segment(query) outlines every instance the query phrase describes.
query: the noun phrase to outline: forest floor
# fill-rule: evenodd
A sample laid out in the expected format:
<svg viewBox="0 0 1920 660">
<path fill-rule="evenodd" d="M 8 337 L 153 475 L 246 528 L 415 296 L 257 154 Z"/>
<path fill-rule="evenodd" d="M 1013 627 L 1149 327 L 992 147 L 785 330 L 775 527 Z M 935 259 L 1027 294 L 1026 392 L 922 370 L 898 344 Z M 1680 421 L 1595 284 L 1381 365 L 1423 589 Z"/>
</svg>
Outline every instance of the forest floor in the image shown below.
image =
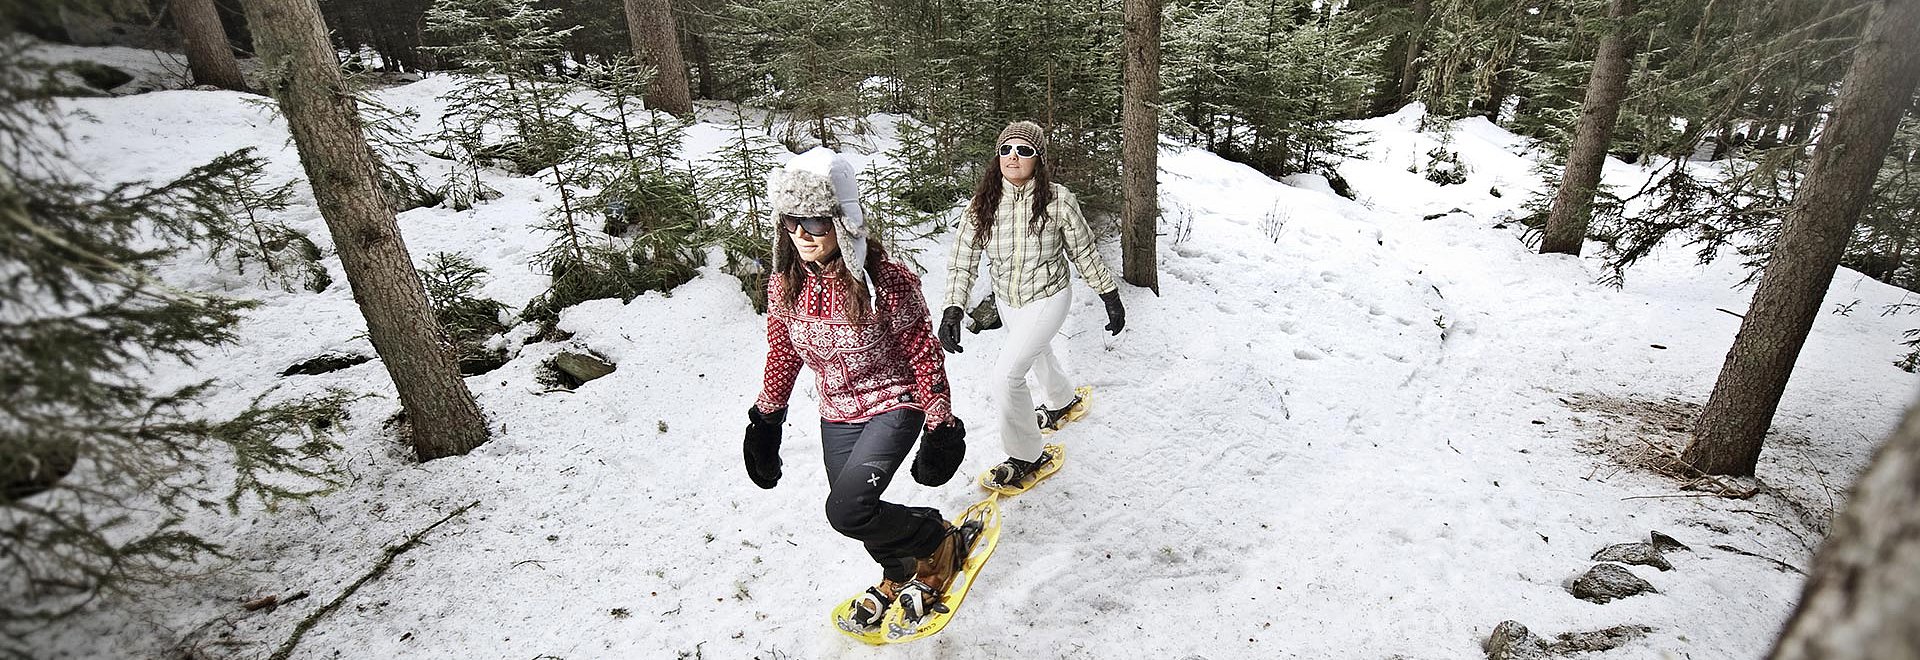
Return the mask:
<svg viewBox="0 0 1920 660">
<path fill-rule="evenodd" d="M 786 430 L 786 479 L 768 492 L 748 482 L 738 452 L 745 411 L 760 386 L 765 330 L 735 278 L 711 267 L 670 294 L 583 303 L 561 314 L 570 341 L 526 344 L 505 368 L 468 379 L 497 433 L 473 455 L 417 464 L 384 424 L 399 408 L 378 361 L 319 376 L 278 376 L 291 363 L 332 350 L 373 354 L 336 258 L 326 260 L 336 284 L 323 293 L 284 293 L 184 254 L 164 276 L 174 285 L 259 299 L 235 344 L 153 374 L 160 385 L 221 378 L 209 415 L 230 414 L 267 391 L 276 399 L 338 388 L 380 396 L 356 403 L 344 432 L 346 484 L 335 494 L 280 510 L 192 516 L 185 527 L 224 545 L 230 558 L 131 597 L 110 597 L 29 639 L 45 657 L 156 657 L 190 648 L 207 657 L 262 657 L 403 539 L 472 502 L 306 634 L 295 658 L 565 658 L 1071 657 L 1076 658 L 1478 658 L 1494 625 L 1512 618 L 1545 635 L 1634 624 L 1652 629 L 1604 658 L 1760 658 L 1794 603 L 1829 515 L 1914 392 L 1917 377 L 1893 366 L 1912 318 L 1881 311 L 1912 296 L 1844 269 L 1835 279 L 1782 403 L 1749 498 L 1709 497 L 1646 465 L 1681 442 L 1688 418 L 1707 397 L 1751 293 L 1736 257 L 1698 266 L 1688 248 L 1664 249 L 1628 272 L 1622 288 L 1600 285 L 1598 260 L 1531 254 L 1513 217 L 1539 185 L 1539 150 L 1481 118 L 1453 123 L 1448 145 L 1470 169 L 1465 184 L 1438 186 L 1420 175 L 1440 135 L 1418 130 L 1421 108 L 1348 124 L 1366 144 L 1338 168 L 1359 200 L 1336 196 L 1319 176 L 1275 180 L 1201 150 L 1167 145 L 1161 155 L 1160 294 L 1123 285 L 1129 326 L 1110 338 L 1098 300 L 1081 282 L 1057 346 L 1072 377 L 1096 388 L 1092 415 L 1054 437 L 1071 448 L 1066 468 L 1037 490 L 1005 502 L 1001 545 L 959 618 L 940 636 L 902 648 L 866 648 L 831 631 L 827 611 L 879 578 L 862 549 L 826 525 L 812 375 L 803 373 Z M 234 148 L 259 148 L 273 181 L 300 180 L 296 206 L 278 217 L 330 247 L 282 121 L 243 93 L 164 91 L 60 102 L 76 167 L 102 182 L 165 179 Z M 517 309 L 547 285 L 528 260 L 552 239 L 532 228 L 557 197 L 536 180 L 491 171 L 486 182 L 506 195 L 467 212 L 427 207 L 399 216 L 412 256 L 459 251 L 492 270 L 484 294 Z M 962 476 L 940 489 L 897 480 L 889 499 L 956 512 L 982 495 L 968 478 L 1003 458 L 990 418 L 988 372 L 1005 332 L 964 335 L 966 353 L 947 356 L 959 416 L 974 422 Z M 1692 548 L 1666 554 L 1674 569 L 1628 568 L 1659 591 L 1600 605 L 1573 598 L 1566 587 L 1605 545 L 1645 541 L 1656 530 Z M 618 371 L 568 392 L 539 382 L 552 354 L 581 346 L 613 360 Z M 421 110 L 420 133 L 436 127 L 449 77 L 378 91 L 386 105 Z M 686 132 L 683 158 L 704 159 L 729 137 L 717 106 Z M 943 295 L 947 233 L 914 245 L 928 299 Z M 868 143 L 847 155 L 862 166 L 892 144 L 894 117 L 876 116 Z M 1633 187 L 1646 170 L 1610 160 L 1607 181 Z M 249 599 L 311 595 L 268 611 L 243 611 Z M 428 176 L 443 176 L 448 164 L 419 156 Z M 1117 267 L 1118 240 L 1100 250 Z"/>
</svg>

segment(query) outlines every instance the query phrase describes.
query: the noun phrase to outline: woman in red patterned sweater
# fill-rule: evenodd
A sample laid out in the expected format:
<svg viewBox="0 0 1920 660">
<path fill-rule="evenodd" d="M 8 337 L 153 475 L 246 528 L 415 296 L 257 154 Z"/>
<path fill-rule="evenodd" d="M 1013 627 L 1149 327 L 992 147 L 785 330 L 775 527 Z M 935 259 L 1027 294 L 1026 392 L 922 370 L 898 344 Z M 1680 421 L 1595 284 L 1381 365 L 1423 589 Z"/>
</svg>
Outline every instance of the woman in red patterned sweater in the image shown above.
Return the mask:
<svg viewBox="0 0 1920 660">
<path fill-rule="evenodd" d="M 796 157 L 769 178 L 769 194 L 781 234 L 776 240 L 774 267 L 768 283 L 768 348 L 763 389 L 750 411 L 744 451 L 749 476 L 762 488 L 772 488 L 780 476 L 779 442 L 789 398 L 803 363 L 816 377 L 824 461 L 831 488 L 824 509 L 833 529 L 860 542 L 883 570 L 883 581 L 854 598 L 854 624 L 877 628 L 886 610 L 897 602 L 917 613 L 938 601 L 959 563 L 959 535 L 936 509 L 893 504 L 879 499 L 920 435 L 925 436 L 911 471 L 917 481 L 936 486 L 950 479 L 964 455 L 964 424 L 952 414 L 943 355 L 934 336 L 918 276 L 887 258 L 879 243 L 867 237 L 851 165 L 827 149 L 817 149 Z M 864 266 L 850 272 L 848 263 Z"/>
</svg>

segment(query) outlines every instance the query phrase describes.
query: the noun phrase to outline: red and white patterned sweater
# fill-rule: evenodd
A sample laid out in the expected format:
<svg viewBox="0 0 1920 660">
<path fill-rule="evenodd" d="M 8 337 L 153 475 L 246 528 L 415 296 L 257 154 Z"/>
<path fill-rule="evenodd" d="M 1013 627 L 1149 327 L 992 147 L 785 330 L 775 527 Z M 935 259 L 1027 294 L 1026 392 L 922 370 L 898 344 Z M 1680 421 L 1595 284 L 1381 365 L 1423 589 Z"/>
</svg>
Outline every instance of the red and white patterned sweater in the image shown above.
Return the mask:
<svg viewBox="0 0 1920 660">
<path fill-rule="evenodd" d="M 863 422 L 885 412 L 903 408 L 923 410 L 928 428 L 946 420 L 952 410 L 943 354 L 934 336 L 919 278 L 904 266 L 884 260 L 874 276 L 878 297 L 878 311 L 868 323 L 855 324 L 844 319 L 843 300 L 851 293 L 845 281 L 806 273 L 794 304 L 788 307 L 779 295 L 783 276 L 775 273 L 768 281 L 768 349 L 762 391 L 755 404 L 767 414 L 786 407 L 802 363 L 814 371 L 820 396 L 819 417 L 832 422 Z"/>
</svg>

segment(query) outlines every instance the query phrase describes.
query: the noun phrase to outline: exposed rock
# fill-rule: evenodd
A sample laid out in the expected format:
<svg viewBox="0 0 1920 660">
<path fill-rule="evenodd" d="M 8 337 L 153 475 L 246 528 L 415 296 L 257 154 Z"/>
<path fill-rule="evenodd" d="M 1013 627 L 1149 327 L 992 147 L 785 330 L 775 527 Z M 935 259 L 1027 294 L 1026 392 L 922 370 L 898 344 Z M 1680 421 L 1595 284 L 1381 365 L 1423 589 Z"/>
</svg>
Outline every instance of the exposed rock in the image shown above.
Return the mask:
<svg viewBox="0 0 1920 660">
<path fill-rule="evenodd" d="M 1568 588 L 1569 593 L 1580 599 L 1602 604 L 1618 599 L 1649 592 L 1657 593 L 1655 587 L 1618 564 L 1604 563 L 1596 565 L 1573 582 Z"/>
<path fill-rule="evenodd" d="M 116 88 L 134 80 L 134 76 L 121 69 L 97 62 L 85 61 L 65 62 L 58 66 L 58 70 L 70 72 L 83 81 L 85 85 L 101 92 L 111 92 Z"/>
<path fill-rule="evenodd" d="M 1651 566 L 1663 571 L 1672 570 L 1671 565 L 1652 543 L 1632 543 L 1630 544 L 1618 544 L 1606 547 L 1595 553 L 1590 559 L 1597 561 L 1614 562 L 1625 564 Z"/>
<path fill-rule="evenodd" d="M 1556 636 L 1555 641 L 1549 642 L 1534 634 L 1517 621 L 1508 620 L 1500 623 L 1483 646 L 1489 660 L 1544 660 L 1551 657 L 1614 649 L 1651 632 L 1653 628 L 1637 625 L 1623 625 L 1596 631 L 1563 633 Z"/>
<path fill-rule="evenodd" d="M 1672 537 L 1657 531 L 1650 532 L 1650 543 L 1658 550 L 1662 553 L 1684 551 L 1692 551 L 1690 547 L 1678 541 Z"/>
<path fill-rule="evenodd" d="M 1545 641 L 1532 633 L 1523 625 L 1515 621 L 1510 620 L 1499 623 L 1483 647 L 1487 654 L 1488 660 L 1542 660 L 1548 657 Z"/>
<path fill-rule="evenodd" d="M 457 363 L 458 370 L 462 376 L 469 376 L 485 374 L 497 369 L 510 361 L 511 357 L 506 349 L 495 351 L 481 351 L 461 356 Z"/>
<path fill-rule="evenodd" d="M 1652 627 L 1637 625 L 1622 625 L 1596 631 L 1565 633 L 1556 636 L 1556 641 L 1547 644 L 1547 650 L 1556 654 L 1603 651 L 1614 649 L 1630 641 L 1644 636 L 1652 631 Z"/>
<path fill-rule="evenodd" d="M 616 366 L 591 352 L 570 350 L 558 353 L 553 359 L 554 368 L 579 383 L 583 383 L 603 377 L 615 371 Z"/>
<path fill-rule="evenodd" d="M 333 352 L 314 357 L 294 365 L 281 372 L 280 376 L 303 375 L 318 375 L 337 371 L 371 361 L 373 357 L 359 354 Z"/>
</svg>

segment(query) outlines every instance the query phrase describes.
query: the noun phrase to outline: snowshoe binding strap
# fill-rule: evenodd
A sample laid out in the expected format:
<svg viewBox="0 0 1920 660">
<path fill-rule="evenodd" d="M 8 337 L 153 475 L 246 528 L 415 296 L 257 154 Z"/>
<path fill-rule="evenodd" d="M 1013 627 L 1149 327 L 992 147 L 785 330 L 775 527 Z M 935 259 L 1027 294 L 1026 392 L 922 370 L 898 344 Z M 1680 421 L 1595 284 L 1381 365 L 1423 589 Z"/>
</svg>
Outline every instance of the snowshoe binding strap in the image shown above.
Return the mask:
<svg viewBox="0 0 1920 660">
<path fill-rule="evenodd" d="M 852 616 L 852 621 L 861 626 L 871 628 L 878 627 L 882 622 L 889 607 L 894 599 L 889 597 L 877 587 L 869 587 L 866 591 L 855 599 Z"/>
<path fill-rule="evenodd" d="M 1037 424 L 1042 429 L 1059 431 L 1059 421 L 1068 416 L 1071 411 L 1082 403 L 1082 398 L 1077 395 L 1063 407 L 1056 410 L 1047 409 L 1043 406 L 1037 406 L 1035 410 Z"/>
<path fill-rule="evenodd" d="M 901 609 L 902 618 L 910 623 L 917 623 L 934 613 L 944 613 L 950 610 L 942 601 L 942 594 L 923 582 L 916 579 L 909 582 L 901 589 L 896 603 Z"/>
</svg>

